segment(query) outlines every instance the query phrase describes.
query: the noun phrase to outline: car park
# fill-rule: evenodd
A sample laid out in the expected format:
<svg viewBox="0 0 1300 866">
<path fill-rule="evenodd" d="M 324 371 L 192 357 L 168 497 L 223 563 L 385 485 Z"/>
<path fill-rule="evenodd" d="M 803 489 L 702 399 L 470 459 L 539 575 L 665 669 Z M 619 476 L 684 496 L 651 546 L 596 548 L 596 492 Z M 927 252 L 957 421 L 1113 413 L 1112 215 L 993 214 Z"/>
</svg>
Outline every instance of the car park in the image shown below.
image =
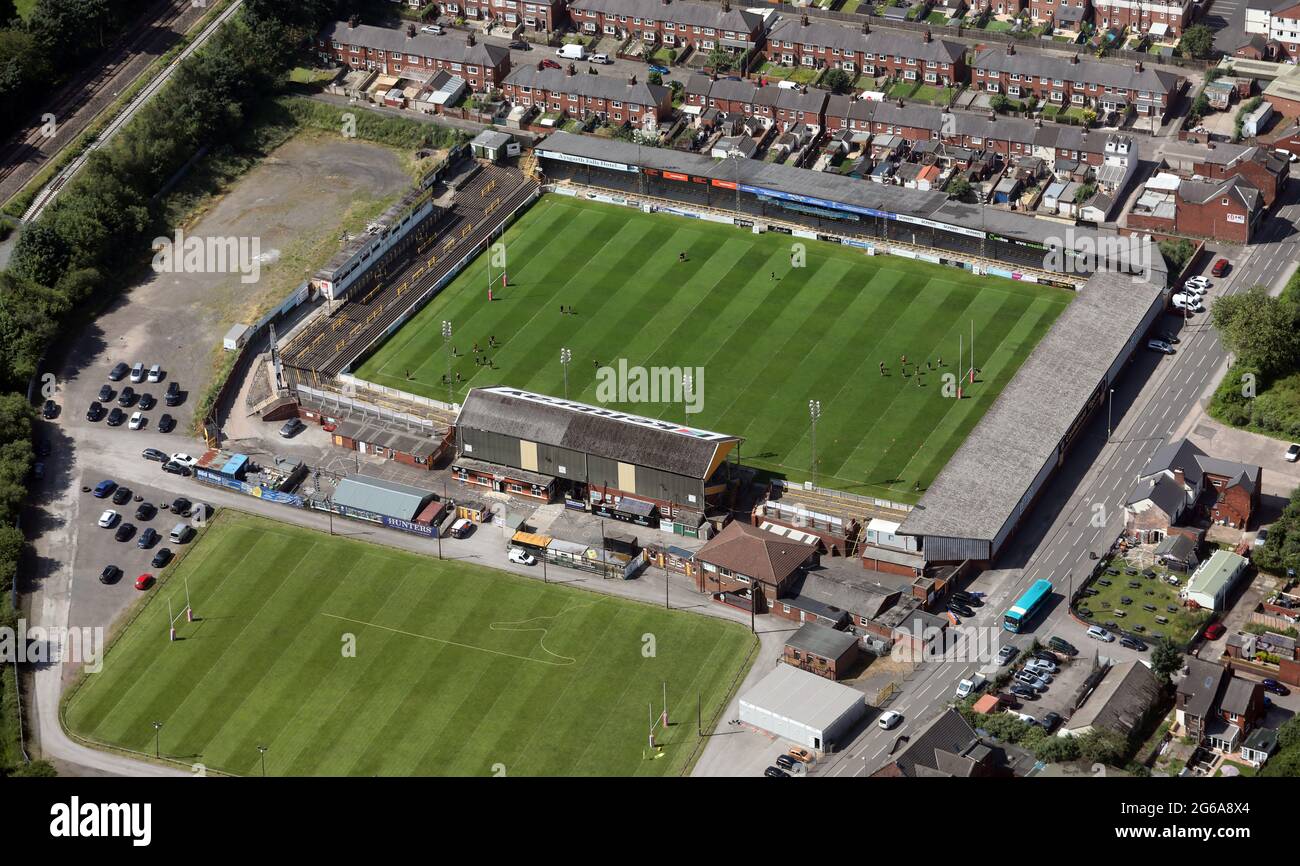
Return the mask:
<svg viewBox="0 0 1300 866">
<path fill-rule="evenodd" d="M 189 477 L 192 473 L 190 469 L 184 465 L 171 460 L 169 460 L 161 466 L 162 470 L 167 473 L 185 477 Z"/>
<path fill-rule="evenodd" d="M 130 523 L 123 523 L 118 526 L 114 536 L 115 540 L 121 543 L 128 541 L 134 536 L 136 527 Z"/>
<path fill-rule="evenodd" d="M 110 426 L 119 426 L 127 420 L 127 415 L 119 407 L 113 407 L 109 413 L 106 423 Z"/>
<path fill-rule="evenodd" d="M 152 520 L 157 513 L 157 508 L 152 503 L 146 502 L 141 502 L 137 508 L 135 514 L 136 521 L 145 521 Z"/>
<path fill-rule="evenodd" d="M 169 433 L 175 428 L 175 420 L 170 414 L 164 413 L 159 419 L 157 426 L 157 430 L 161 433 Z"/>
<path fill-rule="evenodd" d="M 160 534 L 152 527 L 147 527 L 141 532 L 136 545 L 141 549 L 149 549 L 161 538 Z"/>
<path fill-rule="evenodd" d="M 110 371 L 108 375 L 108 379 L 115 382 L 123 379 L 130 373 L 130 366 L 123 362 L 118 362 Z"/>
<path fill-rule="evenodd" d="M 1114 636 L 1104 628 L 1097 626 L 1091 626 L 1087 631 L 1087 636 L 1092 639 L 1104 642 L 1111 642 L 1115 640 Z"/>
<path fill-rule="evenodd" d="M 97 394 L 97 400 L 103 402 L 109 402 L 113 399 L 115 391 L 108 385 L 102 385 Z"/>
<path fill-rule="evenodd" d="M 117 483 L 110 479 L 105 479 L 98 483 L 92 491 L 93 497 L 102 499 L 109 497 L 118 487 Z"/>
<path fill-rule="evenodd" d="M 105 410 L 102 404 L 98 400 L 92 401 L 86 412 L 86 420 L 92 422 L 97 422 L 104 417 Z"/>
<path fill-rule="evenodd" d="M 142 429 L 144 427 L 146 420 L 146 416 L 142 413 L 138 411 L 131 415 L 128 425 L 129 429 L 135 431 Z"/>
<path fill-rule="evenodd" d="M 1175 350 L 1171 344 L 1161 339 L 1150 339 L 1147 344 L 1148 349 L 1167 355 L 1175 354 Z"/>
<path fill-rule="evenodd" d="M 902 714 L 893 710 L 882 713 L 877 723 L 881 729 L 889 730 L 899 725 L 903 718 Z"/>
<path fill-rule="evenodd" d="M 1297 462 L 1300 458 L 1300 443 L 1291 443 L 1285 453 L 1284 457 L 1287 462 Z"/>
<path fill-rule="evenodd" d="M 153 574 L 145 573 L 139 575 L 135 582 L 135 589 L 143 591 L 149 589 L 152 585 L 154 581 Z"/>
<path fill-rule="evenodd" d="M 162 463 L 166 463 L 171 458 L 164 452 L 155 448 L 144 448 L 141 454 L 142 458 L 146 460 Z"/>
<path fill-rule="evenodd" d="M 522 549 L 517 547 L 510 547 L 508 554 L 509 561 L 520 564 L 531 566 L 536 564 L 536 558 Z"/>
<path fill-rule="evenodd" d="M 151 561 L 151 567 L 158 569 L 165 567 L 171 560 L 173 556 L 172 551 L 168 548 L 160 548 L 155 554 Z"/>
<path fill-rule="evenodd" d="M 112 509 L 108 509 L 102 512 L 97 522 L 98 526 L 102 528 L 112 528 L 116 525 L 120 518 L 118 512 Z"/>
<path fill-rule="evenodd" d="M 122 570 L 115 565 L 110 564 L 104 567 L 99 577 L 100 584 L 110 585 L 117 582 L 123 574 Z"/>
</svg>

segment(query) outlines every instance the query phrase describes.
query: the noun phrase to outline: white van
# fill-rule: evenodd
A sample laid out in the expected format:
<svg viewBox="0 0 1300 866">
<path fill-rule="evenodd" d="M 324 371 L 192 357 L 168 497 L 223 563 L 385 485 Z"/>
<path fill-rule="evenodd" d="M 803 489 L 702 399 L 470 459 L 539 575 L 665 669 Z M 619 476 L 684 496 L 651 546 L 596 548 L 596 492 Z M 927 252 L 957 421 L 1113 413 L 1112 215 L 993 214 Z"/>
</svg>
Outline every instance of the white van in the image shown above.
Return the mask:
<svg viewBox="0 0 1300 866">
<path fill-rule="evenodd" d="M 170 541 L 175 544 L 184 544 L 194 535 L 194 531 L 193 527 L 186 523 L 177 523 L 170 532 L 169 537 Z"/>
<path fill-rule="evenodd" d="M 556 52 L 556 56 L 568 59 L 577 60 L 584 60 L 586 56 L 586 50 L 585 46 L 579 43 L 568 43 L 557 48 Z"/>
</svg>

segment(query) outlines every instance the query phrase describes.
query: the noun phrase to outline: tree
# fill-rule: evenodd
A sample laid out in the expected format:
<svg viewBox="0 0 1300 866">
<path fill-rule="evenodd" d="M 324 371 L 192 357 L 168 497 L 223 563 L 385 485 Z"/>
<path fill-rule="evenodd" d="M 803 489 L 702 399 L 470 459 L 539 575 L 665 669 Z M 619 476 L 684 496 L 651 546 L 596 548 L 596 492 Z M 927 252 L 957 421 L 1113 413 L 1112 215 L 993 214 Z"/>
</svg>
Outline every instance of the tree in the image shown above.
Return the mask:
<svg viewBox="0 0 1300 866">
<path fill-rule="evenodd" d="M 852 78 L 847 71 L 839 68 L 835 68 L 828 71 L 823 78 L 822 84 L 827 89 L 836 94 L 843 94 L 849 92 L 852 86 Z"/>
<path fill-rule="evenodd" d="M 1080 747 L 1074 736 L 1047 736 L 1034 746 L 1034 755 L 1038 760 L 1048 763 L 1058 763 L 1075 760 L 1079 757 Z"/>
<path fill-rule="evenodd" d="M 1205 24 L 1195 24 L 1185 30 L 1179 42 L 1179 49 L 1185 56 L 1200 59 L 1209 57 L 1213 50 L 1213 33 Z"/>
<path fill-rule="evenodd" d="M 1154 646 L 1151 653 L 1152 670 L 1163 683 L 1169 683 L 1174 673 L 1181 669 L 1184 663 L 1183 654 L 1180 648 L 1170 639 L 1166 638 Z"/>
<path fill-rule="evenodd" d="M 971 184 L 965 177 L 959 175 L 952 180 L 948 185 L 948 192 L 951 197 L 959 201 L 968 202 L 973 192 Z"/>
<path fill-rule="evenodd" d="M 1212 320 L 1226 346 L 1241 362 L 1257 367 L 1265 376 L 1293 370 L 1300 356 L 1300 333 L 1296 306 L 1289 300 L 1271 296 L 1265 287 L 1256 285 L 1246 292 L 1222 297 L 1215 301 L 1211 311 Z"/>
<path fill-rule="evenodd" d="M 651 72 L 648 77 L 648 83 L 655 85 L 662 85 L 663 81 L 662 74 L 658 72 Z"/>
<path fill-rule="evenodd" d="M 990 108 L 997 113 L 1002 113 L 1006 111 L 1010 104 L 1009 98 L 1001 94 L 997 94 L 990 98 Z"/>
<path fill-rule="evenodd" d="M 1084 735 L 1078 737 L 1079 755 L 1081 759 L 1091 763 L 1115 764 L 1122 759 L 1127 747 L 1123 737 L 1116 733 L 1105 729 L 1097 728 Z"/>
</svg>

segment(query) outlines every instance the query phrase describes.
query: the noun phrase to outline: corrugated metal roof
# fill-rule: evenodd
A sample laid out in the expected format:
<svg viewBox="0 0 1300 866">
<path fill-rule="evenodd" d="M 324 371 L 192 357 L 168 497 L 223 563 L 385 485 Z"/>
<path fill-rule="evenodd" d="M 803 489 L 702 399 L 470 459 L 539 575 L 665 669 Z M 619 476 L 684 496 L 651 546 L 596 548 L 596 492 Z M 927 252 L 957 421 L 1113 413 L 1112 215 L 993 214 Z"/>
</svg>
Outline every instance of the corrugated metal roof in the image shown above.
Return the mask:
<svg viewBox="0 0 1300 866">
<path fill-rule="evenodd" d="M 865 703 L 864 695 L 854 689 L 788 665 L 780 664 L 739 699 L 741 703 L 760 708 L 772 714 L 789 719 L 817 731 L 824 731 L 848 713 Z"/>
<path fill-rule="evenodd" d="M 410 520 L 416 516 L 425 502 L 435 496 L 433 492 L 400 483 L 367 476 L 351 476 L 343 479 L 337 486 L 332 499 L 334 504 L 387 516 Z"/>
</svg>

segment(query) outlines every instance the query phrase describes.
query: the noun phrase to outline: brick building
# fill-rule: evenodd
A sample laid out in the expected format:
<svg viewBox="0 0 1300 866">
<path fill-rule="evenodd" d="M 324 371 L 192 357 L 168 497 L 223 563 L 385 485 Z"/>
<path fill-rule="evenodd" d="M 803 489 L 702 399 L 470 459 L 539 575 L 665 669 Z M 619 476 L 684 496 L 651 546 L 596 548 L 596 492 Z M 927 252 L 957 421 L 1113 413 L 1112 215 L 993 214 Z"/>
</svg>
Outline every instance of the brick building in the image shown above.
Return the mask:
<svg viewBox="0 0 1300 866">
<path fill-rule="evenodd" d="M 639 125 L 667 118 L 671 112 L 671 89 L 639 80 L 634 76 L 626 78 L 580 72 L 571 63 L 564 69 L 548 68 L 539 63 L 535 66 L 520 67 L 510 73 L 501 86 L 505 98 L 517 105 L 535 106 L 544 111 L 562 111 L 570 117 L 581 118 L 595 116 L 615 124 L 628 123 Z"/>
<path fill-rule="evenodd" d="M 807 623 L 788 639 L 783 650 L 783 661 L 787 664 L 829 679 L 838 680 L 849 671 L 859 658 L 858 640 L 854 635 L 817 623 Z"/>
<path fill-rule="evenodd" d="M 568 22 L 568 15 L 563 0 L 546 0 L 542 2 L 525 2 L 521 0 L 449 0 L 441 5 L 443 13 L 450 16 L 482 21 L 495 20 L 505 25 L 506 29 L 511 32 L 521 29 L 539 32 L 555 30 Z"/>
<path fill-rule="evenodd" d="M 1176 228 L 1179 233 L 1201 237 L 1209 237 L 1239 244 L 1250 243 L 1265 211 L 1262 194 L 1249 180 L 1240 176 L 1233 176 L 1221 181 L 1182 181 L 1177 191 L 1176 214 Z"/>
<path fill-rule="evenodd" d="M 495 87 L 504 80 L 510 69 L 510 53 L 507 48 L 478 42 L 475 36 L 411 34 L 411 30 L 378 27 L 340 21 L 329 25 L 316 39 L 317 54 L 325 61 L 346 65 L 354 69 L 369 69 L 388 75 L 445 70 L 461 78 L 477 92 Z"/>
<path fill-rule="evenodd" d="M 1261 684 L 1235 676 L 1230 663 L 1223 666 L 1194 658 L 1188 658 L 1188 672 L 1179 682 L 1176 689 L 1175 715 L 1178 726 L 1196 743 L 1224 753 L 1237 751 L 1247 735 L 1263 718 L 1265 713 L 1263 688 Z"/>
<path fill-rule="evenodd" d="M 1283 191 L 1289 177 L 1289 161 L 1268 148 L 1257 146 L 1242 148 L 1214 145 L 1209 147 L 1203 159 L 1193 163 L 1193 173 L 1209 179 L 1224 180 L 1233 177 L 1243 177 L 1261 193 L 1264 207 L 1268 209 Z"/>
<path fill-rule="evenodd" d="M 702 109 L 713 108 L 720 112 L 735 113 L 758 118 L 784 132 L 801 123 L 814 130 L 821 130 L 823 123 L 824 109 L 829 93 L 824 90 L 809 87 L 787 88 L 771 85 L 761 86 L 749 81 L 698 74 L 689 77 L 684 89 L 684 104 Z"/>
<path fill-rule="evenodd" d="M 1069 57 L 1018 51 L 1013 44 L 1002 48 L 990 48 L 979 53 L 972 64 L 972 80 L 975 88 L 1015 99 L 1036 97 L 1041 103 L 1061 107 L 1088 107 L 1103 111 L 1125 112 L 1131 110 L 1140 116 L 1153 116 L 1163 120 L 1171 109 L 1174 101 L 1185 85 L 1185 80 L 1174 74 L 1145 67 L 1141 62 L 1128 66 L 1082 58 L 1077 54 Z"/>
<path fill-rule="evenodd" d="M 1191 23 L 1193 0 L 1092 0 L 1092 20 L 1099 29 L 1124 27 L 1164 40 L 1177 39 Z"/>
<path fill-rule="evenodd" d="M 946 85 L 969 80 L 964 60 L 965 47 L 962 43 L 934 39 L 928 29 L 920 36 L 893 32 L 872 32 L 865 23 L 860 30 L 810 19 L 805 15 L 800 18 L 783 18 L 767 33 L 765 54 L 769 62 L 808 68 L 839 68 L 854 73 L 863 72 L 869 75 L 887 75 L 935 85 Z"/>
<path fill-rule="evenodd" d="M 1248 0 L 1244 23 L 1244 32 L 1252 37 L 1237 51 L 1239 56 L 1251 56 L 1256 53 L 1271 55 L 1260 59 L 1288 59 L 1294 61 L 1300 58 L 1300 3 L 1295 0 Z M 1243 49 L 1251 50 L 1249 54 L 1243 54 Z"/>
<path fill-rule="evenodd" d="M 659 45 L 678 50 L 688 47 L 706 52 L 716 49 L 738 54 L 761 47 L 764 31 L 764 18 L 753 12 L 732 6 L 729 0 L 713 3 L 654 0 L 571 0 L 569 14 L 576 29 L 587 35 L 600 34 L 621 37 L 632 36 L 647 45 Z"/>
<path fill-rule="evenodd" d="M 816 545 L 789 539 L 741 521 L 733 521 L 696 553 L 696 585 L 701 592 L 722 593 L 749 600 L 756 613 L 766 613 L 778 597 L 790 592 L 807 566 L 817 561 Z"/>
</svg>

